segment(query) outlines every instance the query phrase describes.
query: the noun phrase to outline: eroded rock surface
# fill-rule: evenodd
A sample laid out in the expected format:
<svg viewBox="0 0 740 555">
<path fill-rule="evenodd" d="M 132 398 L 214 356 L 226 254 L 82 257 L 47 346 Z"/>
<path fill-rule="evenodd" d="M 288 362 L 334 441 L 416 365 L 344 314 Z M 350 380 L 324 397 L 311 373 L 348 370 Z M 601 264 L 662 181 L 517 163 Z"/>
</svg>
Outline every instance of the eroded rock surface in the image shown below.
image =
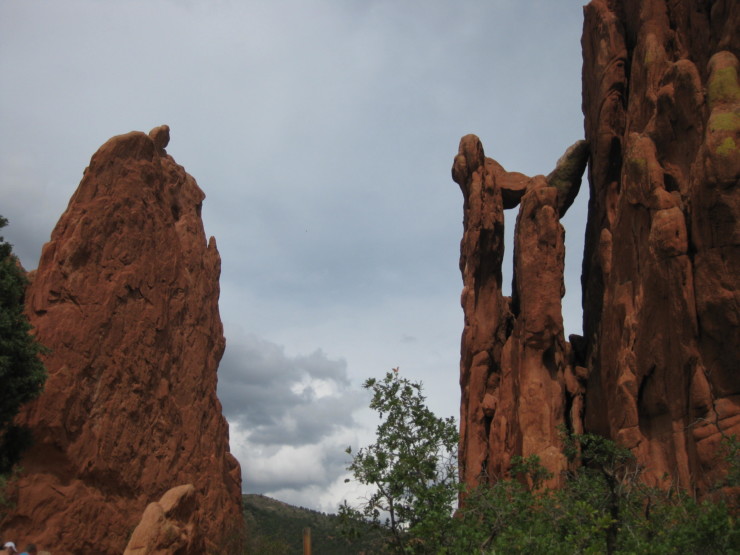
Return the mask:
<svg viewBox="0 0 740 555">
<path fill-rule="evenodd" d="M 49 376 L 43 395 L 22 412 L 21 421 L 31 427 L 36 442 L 20 462 L 24 471 L 14 491 L 17 507 L 2 526 L 7 537 L 30 537 L 60 553 L 121 554 L 145 507 L 174 486 L 190 483 L 196 487 L 201 534 L 213 548 L 240 517 L 240 468 L 229 452 L 228 429 L 216 394 L 217 368 L 225 345 L 218 307 L 220 260 L 214 239 L 206 240 L 200 214 L 204 195 L 193 178 L 165 152 L 170 130 L 164 125 L 148 135 L 137 131 L 109 139 L 93 156 L 81 182 L 43 250 L 39 266 L 27 295 L 27 314 L 41 342 L 52 350 L 46 359 Z"/>
<path fill-rule="evenodd" d="M 585 7 L 583 88 L 586 140 L 571 147 L 547 178 L 510 173 L 485 155 L 476 137 L 464 136 L 452 172 L 464 195 L 464 234 L 460 249 L 465 319 L 461 356 L 461 476 L 469 485 L 506 476 L 512 455 L 537 454 L 554 473 L 564 467 L 556 427 L 562 423 L 575 432 L 596 432 L 633 449 L 650 483 L 705 491 L 722 476 L 721 439 L 740 432 L 740 84 L 738 80 L 740 48 L 740 2 L 594 0 Z M 583 268 L 584 336 L 563 340 L 561 310 L 563 233 L 559 221 L 574 197 L 587 159 L 590 195 Z M 501 262 L 503 254 L 503 209 L 520 205 L 515 238 L 513 299 L 501 296 Z"/>
<path fill-rule="evenodd" d="M 740 40 L 740 4 L 731 0 L 672 2 L 654 0 L 639 2 L 593 0 L 585 9 L 583 91 L 586 135 L 592 145 L 590 173 L 591 194 L 584 266 L 584 325 L 590 373 L 586 394 L 586 428 L 618 440 L 636 453 L 654 483 L 671 483 L 703 489 L 715 480 L 719 468 L 717 446 L 723 435 L 740 434 L 740 250 L 740 190 L 740 90 L 737 71 Z"/>
<path fill-rule="evenodd" d="M 198 516 L 196 490 L 190 483 L 173 488 L 163 495 L 159 501 L 150 503 L 146 508 L 125 549 L 124 555 L 172 555 L 178 553 L 205 553 L 205 547 Z"/>
<path fill-rule="evenodd" d="M 551 485 L 555 485 L 566 465 L 557 426 L 564 424 L 568 407 L 566 376 L 573 376 L 568 364 L 570 349 L 564 338 L 561 303 L 564 292 L 564 232 L 559 220 L 560 209 L 574 197 L 570 186 L 557 186 L 541 175 L 530 178 L 522 174 L 506 172 L 501 165 L 486 156 L 477 136 L 463 136 L 452 170 L 453 179 L 459 184 L 464 196 L 464 234 L 461 244 L 460 268 L 463 276 L 462 305 L 466 316 L 461 348 L 461 478 L 468 484 L 497 480 L 508 475 L 511 457 L 536 455 L 554 474 Z M 515 233 L 513 294 L 511 298 L 502 295 L 502 263 L 504 248 L 504 209 L 520 204 Z M 562 176 L 559 184 L 581 182 L 573 170 L 559 172 L 549 174 Z M 561 161 L 572 159 L 573 148 L 582 152 L 583 146 L 574 146 Z"/>
</svg>

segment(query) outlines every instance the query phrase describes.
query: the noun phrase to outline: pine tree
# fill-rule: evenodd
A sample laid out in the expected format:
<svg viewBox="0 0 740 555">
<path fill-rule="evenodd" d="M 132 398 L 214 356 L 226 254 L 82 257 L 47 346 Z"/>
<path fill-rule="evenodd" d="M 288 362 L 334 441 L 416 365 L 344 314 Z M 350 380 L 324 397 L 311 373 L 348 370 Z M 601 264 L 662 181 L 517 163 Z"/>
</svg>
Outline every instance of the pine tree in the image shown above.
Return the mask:
<svg viewBox="0 0 740 555">
<path fill-rule="evenodd" d="M 39 356 L 45 350 L 30 332 L 32 328 L 24 313 L 25 290 L 28 282 L 24 272 L 12 252 L 12 246 L 0 236 L 0 474 L 8 473 L 19 458 L 21 452 L 29 443 L 29 431 L 12 423 L 22 405 L 35 398 L 41 393 L 46 377 L 46 370 Z M 9 221 L 0 215 L 0 229 L 6 226 Z"/>
</svg>

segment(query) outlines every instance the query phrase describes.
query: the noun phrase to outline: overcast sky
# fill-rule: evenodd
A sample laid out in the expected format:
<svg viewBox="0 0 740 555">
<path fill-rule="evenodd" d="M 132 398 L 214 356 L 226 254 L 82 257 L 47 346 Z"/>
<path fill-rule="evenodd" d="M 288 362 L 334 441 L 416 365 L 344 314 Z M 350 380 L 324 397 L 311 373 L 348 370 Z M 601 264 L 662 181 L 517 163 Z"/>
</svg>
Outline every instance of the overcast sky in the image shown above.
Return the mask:
<svg viewBox="0 0 740 555">
<path fill-rule="evenodd" d="M 459 343 L 464 319 L 460 305 L 459 242 L 462 235 L 462 195 L 449 173 L 461 136 L 475 132 L 482 140 L 486 153 L 512 171 L 547 174 L 568 145 L 582 137 L 580 42 L 583 0 L 365 0 L 231 0 L 67 0 L 63 1 L 0 0 L 0 213 L 11 221 L 4 233 L 28 270 L 37 266 L 41 248 L 74 192 L 93 153 L 111 136 L 168 123 L 172 129 L 168 152 L 193 175 L 207 196 L 202 209 L 206 233 L 216 237 L 222 261 L 220 309 L 228 345 L 219 370 L 219 394 L 231 427 L 231 449 L 242 464 L 244 492 L 259 492 L 296 504 L 331 512 L 351 491 L 344 485 L 345 447 L 370 442 L 377 420 L 367 409 L 361 382 L 399 366 L 403 375 L 424 383 L 430 406 L 441 416 L 459 416 Z M 586 186 L 566 217 L 566 334 L 580 331 L 580 264 L 587 198 Z M 508 261 L 516 211 L 508 211 Z"/>
</svg>

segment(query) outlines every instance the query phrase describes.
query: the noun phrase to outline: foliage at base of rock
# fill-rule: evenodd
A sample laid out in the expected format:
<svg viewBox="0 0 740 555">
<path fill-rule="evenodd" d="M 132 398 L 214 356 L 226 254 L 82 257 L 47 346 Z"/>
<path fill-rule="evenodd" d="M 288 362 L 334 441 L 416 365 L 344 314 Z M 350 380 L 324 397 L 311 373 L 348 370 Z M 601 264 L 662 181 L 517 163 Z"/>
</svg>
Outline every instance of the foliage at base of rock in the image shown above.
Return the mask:
<svg viewBox="0 0 740 555">
<path fill-rule="evenodd" d="M 12 246 L 0 236 L 0 382 L 2 386 L 0 390 L 0 474 L 7 474 L 19 458 L 21 453 L 30 443 L 29 434 L 24 428 L 16 425 L 13 421 L 22 405 L 38 396 L 42 392 L 46 376 L 46 369 L 38 356 L 45 351 L 30 332 L 32 328 L 24 312 L 25 292 L 28 280 L 18 261 L 12 252 Z M 9 221 L 0 215 L 0 228 L 5 227 Z"/>
<path fill-rule="evenodd" d="M 730 553 L 740 545 L 740 529 L 729 498 L 720 495 L 717 499 L 700 501 L 678 489 L 664 490 L 646 486 L 641 479 L 641 469 L 630 452 L 611 441 L 592 434 L 569 437 L 567 443 L 573 450 L 570 455 L 581 464 L 576 471 L 569 472 L 561 489 L 537 491 L 516 480 L 503 480 L 491 486 L 484 485 L 471 492 L 457 515 L 455 542 L 447 547 L 448 553 L 469 552 L 500 553 L 521 552 L 582 553 Z"/>
<path fill-rule="evenodd" d="M 564 457 L 568 460 L 570 469 L 564 472 L 558 489 L 544 487 L 553 478 L 536 455 L 512 458 L 510 477 L 468 489 L 451 479 L 438 480 L 428 474 L 423 481 L 425 491 L 446 492 L 436 497 L 425 497 L 425 503 L 408 503 L 403 522 L 381 518 L 389 509 L 387 492 L 408 492 L 419 475 L 411 472 L 396 472 L 394 465 L 423 467 L 419 461 L 379 454 L 399 445 L 388 441 L 399 436 L 399 423 L 414 421 L 413 414 L 424 413 L 430 422 L 454 426 L 454 421 L 439 420 L 424 405 L 421 385 L 388 373 L 384 381 L 368 380 L 365 386 L 376 392 L 371 407 L 378 411 L 382 420 L 376 444 L 358 452 L 349 468 L 362 483 L 377 487 L 377 493 L 358 511 L 345 503 L 339 510 L 348 533 L 357 535 L 364 518 L 386 533 L 386 550 L 397 553 L 590 553 L 736 553 L 740 545 L 736 496 L 732 491 L 733 469 L 738 469 L 740 445 L 736 437 L 727 437 L 722 455 L 731 471 L 711 497 L 697 499 L 679 488 L 662 489 L 648 486 L 643 479 L 644 469 L 630 450 L 596 434 L 574 434 L 561 427 L 560 431 Z M 431 467 L 444 468 L 447 452 L 431 428 L 419 428 L 416 433 L 439 446 L 423 462 Z M 450 499 L 459 492 L 462 506 L 452 515 Z M 406 392 L 405 402 L 398 400 L 398 391 Z"/>
</svg>

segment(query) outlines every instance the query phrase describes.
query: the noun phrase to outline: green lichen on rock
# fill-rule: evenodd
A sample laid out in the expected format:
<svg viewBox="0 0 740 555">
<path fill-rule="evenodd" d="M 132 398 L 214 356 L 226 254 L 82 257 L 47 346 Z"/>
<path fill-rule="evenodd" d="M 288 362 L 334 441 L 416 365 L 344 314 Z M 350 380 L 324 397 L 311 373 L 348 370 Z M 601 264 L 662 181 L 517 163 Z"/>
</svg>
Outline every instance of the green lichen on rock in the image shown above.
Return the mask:
<svg viewBox="0 0 740 555">
<path fill-rule="evenodd" d="M 732 137 L 727 137 L 716 147 L 716 152 L 719 156 L 726 157 L 730 157 L 737 149 L 736 143 Z"/>
<path fill-rule="evenodd" d="M 590 153 L 588 141 L 583 140 L 579 140 L 568 148 L 558 161 L 555 168 L 546 178 L 548 185 L 555 187 L 558 191 L 558 210 L 561 218 L 564 216 L 567 210 L 572 204 L 580 188 L 582 176 L 588 162 Z"/>
<path fill-rule="evenodd" d="M 709 127 L 712 132 L 728 131 L 733 132 L 740 131 L 740 109 L 728 112 L 720 112 L 716 110 L 711 114 L 709 121 Z"/>
<path fill-rule="evenodd" d="M 740 102 L 740 86 L 738 83 L 738 73 L 736 68 L 732 66 L 719 68 L 712 72 L 709 78 L 707 89 L 708 100 L 710 108 L 713 108 L 719 104 L 724 103 L 735 103 Z"/>
<path fill-rule="evenodd" d="M 647 172 L 647 159 L 643 157 L 632 157 L 627 160 L 628 167 L 630 172 L 638 176 L 644 176 Z"/>
</svg>

